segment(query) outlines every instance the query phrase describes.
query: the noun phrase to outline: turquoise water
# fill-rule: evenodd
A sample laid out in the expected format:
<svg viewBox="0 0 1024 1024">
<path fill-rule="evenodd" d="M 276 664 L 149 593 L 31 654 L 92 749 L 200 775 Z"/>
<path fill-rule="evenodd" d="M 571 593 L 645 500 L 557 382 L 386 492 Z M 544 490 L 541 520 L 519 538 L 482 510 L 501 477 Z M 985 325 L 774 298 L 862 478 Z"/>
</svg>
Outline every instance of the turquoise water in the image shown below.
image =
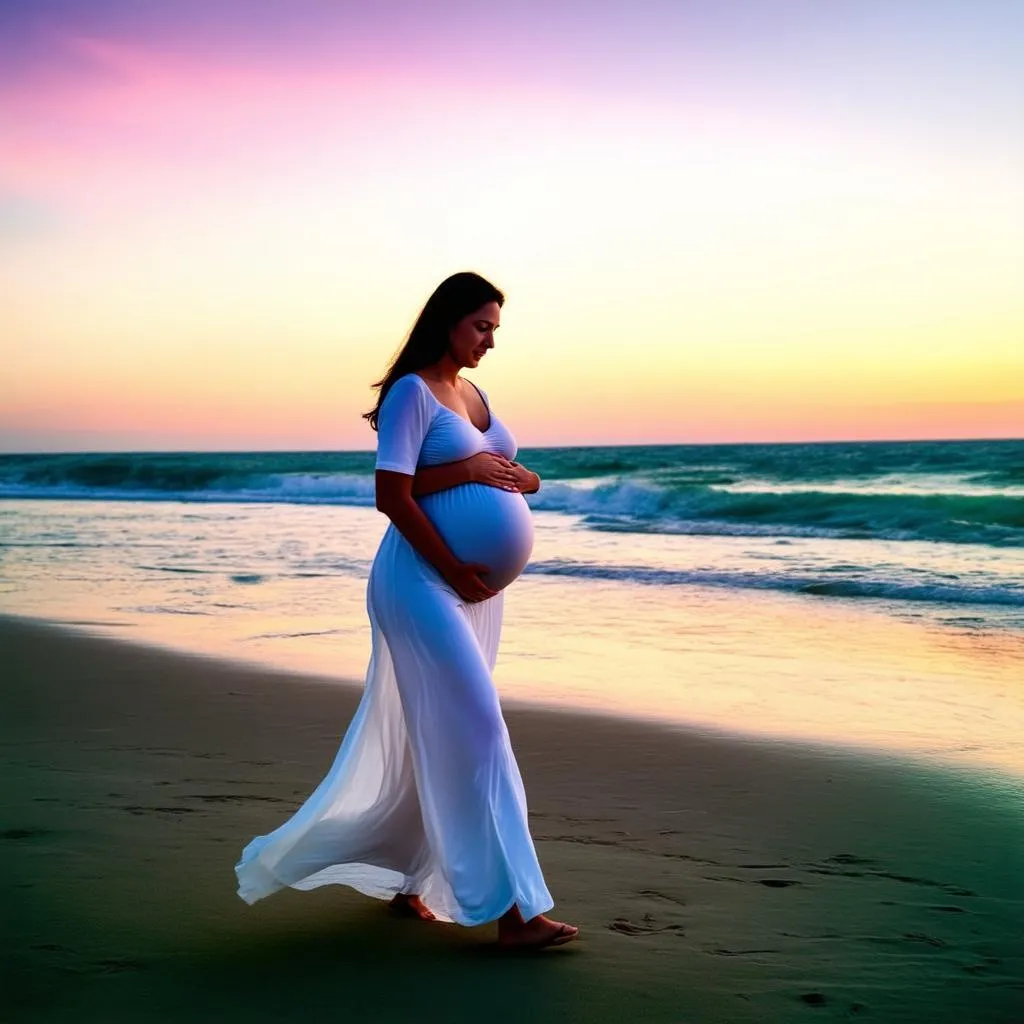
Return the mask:
<svg viewBox="0 0 1024 1024">
<path fill-rule="evenodd" d="M 591 527 L 666 532 L 832 536 L 1024 546 L 1024 441 L 986 441 L 604 447 L 524 449 L 518 458 L 539 473 L 548 486 L 535 499 L 536 508 L 585 515 Z M 262 501 L 287 503 L 372 504 L 372 452 L 275 452 L 271 453 L 213 453 L 0 455 L 0 497 L 118 497 L 136 500 L 173 497 L 195 501 Z"/>
<path fill-rule="evenodd" d="M 528 499 L 535 510 L 552 512 L 594 534 L 763 538 L 765 558 L 694 565 L 671 557 L 666 539 L 666 558 L 623 558 L 630 544 L 591 544 L 581 556 L 534 560 L 530 573 L 602 579 L 628 579 L 665 587 L 697 584 L 961 605 L 998 618 L 995 608 L 1024 610 L 1024 441 L 935 442 L 554 448 L 521 451 L 519 459 L 542 475 L 543 489 Z M 370 506 L 373 502 L 373 454 L 369 452 L 278 452 L 266 453 L 87 454 L 0 456 L 0 498 L 295 504 Z M 7 535 L 0 542 L 9 546 L 27 541 Z M 864 541 L 836 548 L 833 541 Z"/>
</svg>

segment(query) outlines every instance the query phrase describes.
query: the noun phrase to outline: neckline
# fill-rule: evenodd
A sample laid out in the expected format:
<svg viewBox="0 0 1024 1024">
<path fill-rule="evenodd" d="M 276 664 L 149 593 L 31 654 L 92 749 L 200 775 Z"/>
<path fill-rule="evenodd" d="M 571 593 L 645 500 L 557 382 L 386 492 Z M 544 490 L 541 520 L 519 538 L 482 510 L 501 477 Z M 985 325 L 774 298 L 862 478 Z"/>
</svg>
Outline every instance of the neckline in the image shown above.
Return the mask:
<svg viewBox="0 0 1024 1024">
<path fill-rule="evenodd" d="M 416 372 L 412 370 L 411 375 L 417 378 L 422 386 L 427 392 L 436 405 L 458 418 L 482 435 L 489 433 L 494 423 L 494 417 L 486 400 L 480 390 L 472 381 L 468 381 L 477 392 L 481 399 L 488 414 L 488 423 L 486 429 L 481 429 L 467 417 L 463 416 L 440 401 L 429 387 L 424 379 Z"/>
</svg>

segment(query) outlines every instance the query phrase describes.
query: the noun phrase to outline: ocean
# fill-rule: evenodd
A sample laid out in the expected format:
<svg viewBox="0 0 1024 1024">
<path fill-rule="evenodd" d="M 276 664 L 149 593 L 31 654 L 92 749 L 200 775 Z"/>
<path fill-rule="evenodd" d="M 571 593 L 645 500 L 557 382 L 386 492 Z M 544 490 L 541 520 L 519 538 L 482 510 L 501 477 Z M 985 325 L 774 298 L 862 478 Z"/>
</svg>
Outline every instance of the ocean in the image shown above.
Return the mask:
<svg viewBox="0 0 1024 1024">
<path fill-rule="evenodd" d="M 542 476 L 542 490 L 529 498 L 537 531 L 533 561 L 506 595 L 505 628 L 496 679 L 504 697 L 781 737 L 860 746 L 1024 770 L 1024 441 L 971 441 L 641 446 L 523 449 L 517 458 Z M 366 574 L 386 521 L 373 507 L 373 452 L 249 452 L 0 455 L 0 611 L 46 618 L 87 629 L 212 654 L 359 680 L 365 670 L 369 637 L 364 605 Z"/>
</svg>

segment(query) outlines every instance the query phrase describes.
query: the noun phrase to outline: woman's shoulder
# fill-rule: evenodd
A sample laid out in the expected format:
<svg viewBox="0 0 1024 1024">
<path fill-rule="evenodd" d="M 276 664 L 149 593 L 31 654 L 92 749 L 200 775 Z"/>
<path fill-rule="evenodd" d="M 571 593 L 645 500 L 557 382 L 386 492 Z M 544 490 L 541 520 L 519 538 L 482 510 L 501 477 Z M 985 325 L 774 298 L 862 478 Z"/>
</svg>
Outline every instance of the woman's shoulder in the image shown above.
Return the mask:
<svg viewBox="0 0 1024 1024">
<path fill-rule="evenodd" d="M 430 394 L 427 386 L 418 374 L 412 372 L 403 375 L 391 383 L 379 406 L 379 416 L 391 422 L 408 422 L 410 417 L 428 425 L 433 421 L 437 403 Z"/>
<path fill-rule="evenodd" d="M 399 388 L 408 389 L 415 388 L 423 383 L 422 377 L 418 374 L 414 372 L 408 372 L 396 378 L 392 383 L 391 389 Z"/>
<path fill-rule="evenodd" d="M 385 401 L 395 396 L 406 401 L 410 400 L 419 401 L 428 398 L 424 393 L 428 388 L 420 375 L 414 372 L 409 372 L 399 377 L 392 382 L 385 397 Z"/>
</svg>

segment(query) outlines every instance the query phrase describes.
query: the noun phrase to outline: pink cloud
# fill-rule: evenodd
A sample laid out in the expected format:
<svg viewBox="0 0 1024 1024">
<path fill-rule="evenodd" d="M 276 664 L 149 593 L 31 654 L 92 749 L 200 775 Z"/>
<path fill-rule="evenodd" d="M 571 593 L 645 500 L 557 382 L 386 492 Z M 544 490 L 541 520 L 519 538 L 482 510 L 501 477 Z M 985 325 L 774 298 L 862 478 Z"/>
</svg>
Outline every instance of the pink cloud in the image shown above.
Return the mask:
<svg viewBox="0 0 1024 1024">
<path fill-rule="evenodd" d="M 80 36 L 66 36 L 63 45 L 75 58 L 73 75 L 61 67 L 43 68 L 0 95 L 0 117 L 5 125 L 6 144 L 0 160 L 0 180 L 8 190 L 88 201 L 89 191 L 120 190 L 140 175 L 175 189 L 189 183 L 237 179 L 239 171 L 265 173 L 275 165 L 289 165 L 301 154 L 351 145 L 351 163 L 357 164 L 368 139 L 379 137 L 391 123 L 401 122 L 433 92 L 444 93 L 444 83 L 414 82 L 408 74 L 351 62 L 333 67 L 281 68 L 221 64 L 186 54 L 166 54 L 151 48 Z M 81 73 L 83 57 L 92 73 Z"/>
</svg>

